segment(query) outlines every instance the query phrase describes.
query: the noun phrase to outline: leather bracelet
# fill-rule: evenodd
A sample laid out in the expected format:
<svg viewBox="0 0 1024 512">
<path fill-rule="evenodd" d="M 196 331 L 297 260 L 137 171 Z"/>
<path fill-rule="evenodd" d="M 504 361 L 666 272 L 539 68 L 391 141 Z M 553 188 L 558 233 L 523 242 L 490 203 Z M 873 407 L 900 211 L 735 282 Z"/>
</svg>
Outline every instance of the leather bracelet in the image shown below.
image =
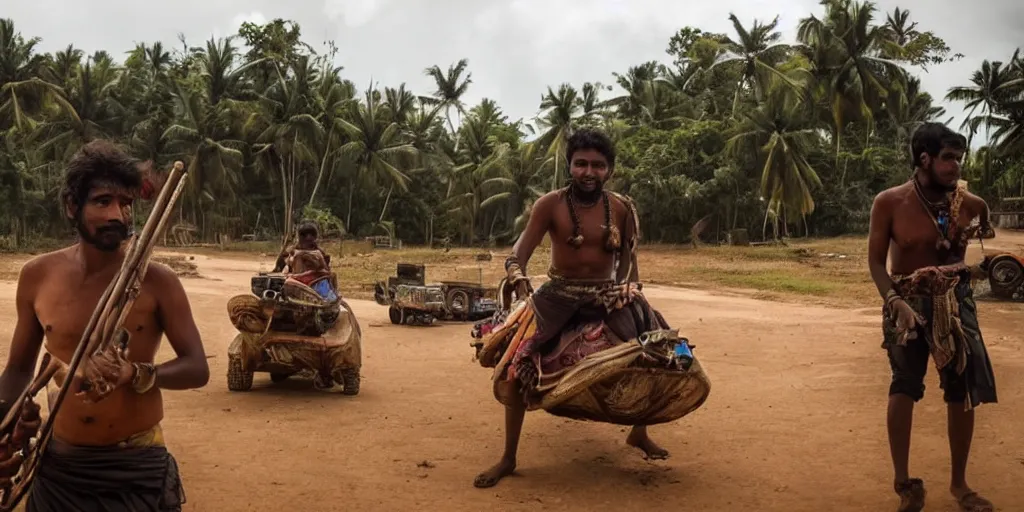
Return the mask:
<svg viewBox="0 0 1024 512">
<path fill-rule="evenodd" d="M 514 283 L 526 278 L 521 268 L 518 263 L 514 262 L 507 265 L 506 268 L 507 276 L 508 280 Z"/>
<path fill-rule="evenodd" d="M 890 290 L 886 293 L 884 305 L 884 309 L 888 311 L 892 309 L 893 304 L 898 300 L 904 300 L 895 290 L 890 288 Z"/>
<path fill-rule="evenodd" d="M 140 394 L 144 394 L 154 387 L 156 379 L 156 367 L 149 363 L 142 363 L 132 362 L 135 369 L 134 375 L 132 381 L 132 386 L 135 391 Z"/>
<path fill-rule="evenodd" d="M 504 269 L 508 272 L 511 266 L 514 265 L 518 268 L 519 264 L 517 257 L 513 253 L 505 259 L 504 265 Z"/>
<path fill-rule="evenodd" d="M 506 271 L 507 284 L 514 286 L 524 281 L 528 282 L 531 280 L 524 273 L 516 256 L 513 254 L 507 257 L 504 263 L 504 267 Z"/>
</svg>

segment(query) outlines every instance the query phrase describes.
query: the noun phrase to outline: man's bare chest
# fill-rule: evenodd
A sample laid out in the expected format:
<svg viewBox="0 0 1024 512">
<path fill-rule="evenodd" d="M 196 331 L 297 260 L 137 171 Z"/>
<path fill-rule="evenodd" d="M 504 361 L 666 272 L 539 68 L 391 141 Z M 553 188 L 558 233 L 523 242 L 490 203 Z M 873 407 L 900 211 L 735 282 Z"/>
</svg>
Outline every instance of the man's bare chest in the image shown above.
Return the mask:
<svg viewBox="0 0 1024 512">
<path fill-rule="evenodd" d="M 44 331 L 48 350 L 61 354 L 67 354 L 74 351 L 87 327 L 108 283 L 103 282 L 91 283 L 76 283 L 71 280 L 60 279 L 68 276 L 54 276 L 40 283 L 34 306 L 37 317 Z M 129 312 L 124 325 L 132 335 L 133 342 L 137 338 L 147 338 L 149 334 L 158 334 L 162 332 L 156 313 L 157 307 L 155 297 L 148 290 L 144 289 Z"/>
<path fill-rule="evenodd" d="M 571 210 L 567 204 L 563 203 L 554 216 L 553 228 L 554 234 L 559 237 L 562 242 L 573 236 L 580 235 L 584 236 L 584 245 L 591 243 L 602 245 L 606 233 L 611 225 L 616 227 L 620 233 L 624 230 L 625 218 L 624 214 L 610 205 L 607 211 L 602 203 L 598 202 L 595 206 L 584 207 L 576 206 Z"/>
<path fill-rule="evenodd" d="M 956 245 L 959 238 L 963 232 L 971 223 L 977 215 L 966 205 L 962 205 L 955 222 L 951 218 L 940 216 L 928 211 L 915 197 L 903 202 L 893 215 L 892 240 L 896 246 L 902 250 L 917 250 L 932 251 L 941 250 L 944 245 L 944 240 L 948 240 L 952 245 Z"/>
</svg>

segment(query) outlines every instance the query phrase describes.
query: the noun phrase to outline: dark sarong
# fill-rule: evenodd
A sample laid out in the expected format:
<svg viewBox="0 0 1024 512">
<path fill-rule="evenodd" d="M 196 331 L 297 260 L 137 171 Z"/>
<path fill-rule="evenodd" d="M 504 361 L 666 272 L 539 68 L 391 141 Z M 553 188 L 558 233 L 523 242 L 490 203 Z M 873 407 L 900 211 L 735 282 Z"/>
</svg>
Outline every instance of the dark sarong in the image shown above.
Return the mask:
<svg viewBox="0 0 1024 512">
<path fill-rule="evenodd" d="M 122 447 L 117 445 L 104 447 L 74 446 L 54 439 L 46 447 L 27 497 L 26 512 L 180 512 L 185 499 L 176 461 L 164 446 Z"/>
<path fill-rule="evenodd" d="M 940 386 L 944 391 L 944 400 L 948 403 L 964 403 L 968 411 L 983 403 L 997 403 L 997 397 L 994 373 L 981 333 L 971 282 L 972 269 L 963 265 L 923 269 L 910 276 L 894 276 L 897 290 L 910 306 L 926 320 L 926 324 L 917 327 L 916 337 L 901 345 L 898 341 L 896 318 L 886 312 L 883 316 L 883 346 L 888 352 L 893 376 L 889 394 L 902 393 L 917 401 L 923 397 L 925 387 L 924 380 L 930 353 L 940 375 Z"/>
</svg>

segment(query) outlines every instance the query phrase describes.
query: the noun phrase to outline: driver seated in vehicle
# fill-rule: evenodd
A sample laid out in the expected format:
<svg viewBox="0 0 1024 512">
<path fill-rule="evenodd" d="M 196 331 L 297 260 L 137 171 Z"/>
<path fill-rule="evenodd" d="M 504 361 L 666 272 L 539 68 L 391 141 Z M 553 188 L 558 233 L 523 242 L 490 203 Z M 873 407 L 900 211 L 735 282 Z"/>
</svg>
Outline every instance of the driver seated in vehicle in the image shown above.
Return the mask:
<svg viewBox="0 0 1024 512">
<path fill-rule="evenodd" d="M 335 291 L 337 287 L 336 279 L 330 268 L 330 255 L 318 245 L 318 239 L 319 231 L 316 222 L 311 220 L 303 220 L 297 227 L 298 242 L 282 252 L 277 259 L 273 272 L 284 272 L 288 274 L 289 279 L 297 281 L 316 290 L 322 296 L 332 300 L 337 297 Z"/>
<path fill-rule="evenodd" d="M 284 272 L 287 266 L 287 273 L 301 273 L 311 270 L 318 270 L 329 271 L 331 258 L 329 254 L 318 245 L 318 238 L 319 232 L 317 223 L 312 220 L 302 220 L 297 227 L 297 233 L 298 239 L 297 243 L 281 252 L 272 273 Z"/>
</svg>

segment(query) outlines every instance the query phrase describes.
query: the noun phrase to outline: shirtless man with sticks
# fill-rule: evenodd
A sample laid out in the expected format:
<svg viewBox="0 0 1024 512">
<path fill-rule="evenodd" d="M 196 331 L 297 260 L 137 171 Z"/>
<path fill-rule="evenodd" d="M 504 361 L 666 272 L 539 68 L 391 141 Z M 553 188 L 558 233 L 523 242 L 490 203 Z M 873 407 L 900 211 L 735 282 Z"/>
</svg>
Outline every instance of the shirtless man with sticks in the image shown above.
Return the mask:
<svg viewBox="0 0 1024 512">
<path fill-rule="evenodd" d="M 175 459 L 165 448 L 160 423 L 164 415 L 161 389 L 180 390 L 200 388 L 209 381 L 209 366 L 182 282 L 170 268 L 154 262 L 150 265 L 133 308 L 124 325 L 131 333 L 125 358 L 113 353 L 106 357 L 117 364 L 117 387 L 99 402 L 91 400 L 88 392 L 73 384 L 54 422 L 53 437 L 42 457 L 27 497 L 27 512 L 122 511 L 180 511 L 184 497 Z M 73 156 L 66 172 L 62 202 L 66 216 L 79 233 L 80 241 L 72 246 L 34 258 L 22 267 L 16 291 L 17 321 L 6 365 L 0 378 L 0 397 L 6 410 L 33 377 L 34 366 L 45 337 L 45 350 L 66 365 L 71 359 L 97 303 L 122 264 L 131 223 L 132 204 L 144 186 L 138 163 L 109 142 L 98 140 L 85 145 Z M 178 357 L 159 365 L 152 364 L 164 333 Z M 68 375 L 60 371 L 51 383 L 51 398 Z M 4 478 L 10 478 L 19 468 L 0 460 Z"/>
<path fill-rule="evenodd" d="M 494 395 L 505 407 L 505 447 L 500 462 L 475 477 L 475 487 L 491 487 L 515 471 L 519 439 L 530 395 L 538 389 L 537 354 L 547 354 L 565 331 L 574 332 L 580 323 L 599 319 L 622 341 L 635 339 L 644 332 L 669 328 L 661 314 L 649 305 L 640 290 L 636 253 L 639 228 L 636 211 L 628 198 L 603 190 L 614 170 L 616 149 L 608 136 L 596 130 L 580 129 L 569 138 L 566 153 L 572 178 L 570 186 L 543 195 L 534 205 L 526 228 L 514 246 L 505 266 L 509 285 L 516 286 L 520 298 L 528 295 L 526 267 L 532 254 L 545 235 L 550 235 L 552 260 L 548 274 L 551 279 L 529 297 L 533 327 L 520 327 L 508 349 L 515 354 L 502 357 L 511 362 L 498 364 Z M 669 453 L 648 437 L 647 426 L 635 424 L 625 442 L 642 451 L 646 459 L 665 459 Z"/>
<path fill-rule="evenodd" d="M 964 511 L 993 511 L 992 505 L 967 485 L 966 471 L 974 424 L 974 408 L 982 403 L 997 403 L 994 375 L 981 334 L 971 286 L 972 277 L 986 274 L 988 259 L 970 268 L 964 263 L 968 243 L 974 236 L 993 237 L 987 203 L 958 184 L 961 173 L 960 163 L 967 145 L 964 137 L 937 123 L 925 123 L 912 135 L 911 152 L 914 173 L 907 183 L 885 190 L 875 198 L 870 217 L 869 260 L 870 274 L 885 302 L 883 313 L 883 348 L 887 349 L 892 371 L 887 418 L 888 432 L 894 471 L 894 488 L 900 499 L 899 512 L 919 511 L 924 508 L 925 491 L 922 479 L 909 477 L 908 463 L 914 405 L 921 397 L 930 353 L 938 370 L 947 408 L 949 442 L 952 461 L 950 491 Z M 891 257 L 892 276 L 886 269 L 887 257 Z"/>
</svg>

